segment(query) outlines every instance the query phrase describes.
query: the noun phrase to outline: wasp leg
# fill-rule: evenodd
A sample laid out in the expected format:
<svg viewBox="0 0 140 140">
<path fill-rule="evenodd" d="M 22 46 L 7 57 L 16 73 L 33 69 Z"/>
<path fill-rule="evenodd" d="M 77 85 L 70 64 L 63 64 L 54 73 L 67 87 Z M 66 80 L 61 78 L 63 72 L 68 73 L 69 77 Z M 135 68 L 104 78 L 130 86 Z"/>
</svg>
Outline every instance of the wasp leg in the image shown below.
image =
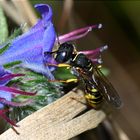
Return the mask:
<svg viewBox="0 0 140 140">
<path fill-rule="evenodd" d="M 45 66 L 53 66 L 58 67 L 58 65 L 57 64 L 47 63 L 46 62 Z"/>
<path fill-rule="evenodd" d="M 95 109 L 96 110 L 97 109 L 95 105 L 95 108 L 92 104 L 92 107 L 88 102 L 88 101 L 85 103 L 80 100 L 83 100 L 83 98 L 86 99 L 85 97 L 77 98 L 73 97 L 69 97 L 73 100 L 75 100 L 80 103 L 86 106 L 90 109 Z"/>
<path fill-rule="evenodd" d="M 63 80 L 49 80 L 49 82 L 56 82 L 69 83 L 73 82 L 77 83 L 78 81 L 78 79 L 76 78 L 71 78 L 73 79 Z"/>
<path fill-rule="evenodd" d="M 88 106 L 90 105 L 81 101 L 82 100 L 86 98 L 82 97 L 78 98 L 72 97 L 70 97 L 71 99 L 76 101 L 86 106 Z"/>
<path fill-rule="evenodd" d="M 70 69 L 71 65 L 64 63 L 62 63 L 56 64 L 47 63 L 44 65 L 49 66 L 62 67 L 69 67 Z"/>
<path fill-rule="evenodd" d="M 20 135 L 20 133 L 15 129 L 16 128 L 12 126 L 11 128 L 12 128 L 14 132 L 18 135 Z"/>
</svg>

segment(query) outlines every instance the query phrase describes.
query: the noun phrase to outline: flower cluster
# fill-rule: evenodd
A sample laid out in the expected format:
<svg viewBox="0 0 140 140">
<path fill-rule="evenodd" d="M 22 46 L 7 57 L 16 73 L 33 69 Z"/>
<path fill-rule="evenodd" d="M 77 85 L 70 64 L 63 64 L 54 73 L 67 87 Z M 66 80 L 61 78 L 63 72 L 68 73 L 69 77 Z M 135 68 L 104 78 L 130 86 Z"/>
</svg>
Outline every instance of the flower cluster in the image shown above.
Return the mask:
<svg viewBox="0 0 140 140">
<path fill-rule="evenodd" d="M 2 109 L 3 107 L 4 109 L 4 105 L 13 106 L 13 107 L 20 106 L 24 106 L 32 102 L 32 100 L 30 100 L 30 99 L 23 102 L 18 102 L 20 103 L 14 102 L 11 101 L 11 100 L 16 94 L 27 95 L 31 96 L 35 95 L 35 93 L 27 92 L 20 90 L 19 90 L 15 88 L 6 86 L 7 83 L 12 79 L 16 77 L 24 76 L 24 74 L 13 74 L 8 71 L 4 70 L 2 66 L 0 68 L 0 110 L 1 108 L 0 112 L 0 116 L 4 118 L 6 120 L 11 124 L 16 126 L 14 122 L 7 118 L 5 114 L 8 110 Z"/>
<path fill-rule="evenodd" d="M 6 84 L 13 78 L 21 76 L 25 76 L 22 74 L 12 74 L 10 71 L 3 69 L 2 65 L 18 61 L 22 62 L 18 64 L 18 68 L 19 67 L 27 68 L 35 72 L 40 73 L 49 78 L 50 79 L 54 79 L 54 77 L 52 73 L 51 74 L 51 69 L 46 65 L 44 64 L 51 62 L 53 58 L 49 56 L 44 55 L 44 52 L 51 52 L 53 48 L 53 46 L 57 44 L 58 39 L 60 43 L 63 43 L 68 41 L 72 41 L 83 37 L 89 33 L 92 29 L 99 29 L 103 26 L 101 24 L 93 25 L 79 29 L 58 37 L 56 37 L 56 33 L 52 22 L 52 14 L 53 16 L 52 10 L 50 6 L 46 4 L 39 4 L 35 5 L 35 7 L 39 12 L 40 13 L 42 18 L 38 20 L 38 22 L 27 32 L 11 41 L 9 46 L 7 50 L 0 54 L 0 109 L 1 107 L 0 115 L 6 120 L 13 125 L 15 125 L 12 121 L 7 118 L 5 114 L 6 110 L 2 109 L 4 105 L 17 106 L 22 106 L 30 103 L 31 101 L 32 100 L 28 100 L 24 102 L 20 103 L 16 103 L 11 101 L 11 100 L 15 95 L 16 94 L 21 94 L 28 95 L 30 96 L 35 94 L 33 93 L 22 91 L 12 87 L 7 87 Z M 86 51 L 82 51 L 95 63 L 101 63 L 100 53 L 105 49 L 107 48 L 105 45 L 104 47 L 98 48 L 94 50 Z"/>
</svg>

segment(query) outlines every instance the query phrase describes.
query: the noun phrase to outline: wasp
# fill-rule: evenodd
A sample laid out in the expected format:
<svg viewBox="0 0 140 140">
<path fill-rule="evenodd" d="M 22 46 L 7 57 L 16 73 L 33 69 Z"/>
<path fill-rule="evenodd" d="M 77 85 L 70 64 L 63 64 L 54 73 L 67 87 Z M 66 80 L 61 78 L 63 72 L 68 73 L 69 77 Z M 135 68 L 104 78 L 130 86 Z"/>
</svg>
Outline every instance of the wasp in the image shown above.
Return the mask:
<svg viewBox="0 0 140 140">
<path fill-rule="evenodd" d="M 75 78 L 70 79 L 63 81 L 65 80 L 54 80 L 57 81 L 69 83 L 72 82 L 77 82 L 80 80 L 79 79 L 83 81 L 85 88 L 85 95 L 84 95 L 87 101 L 87 102 L 91 107 L 96 108 L 100 105 L 103 101 L 104 100 L 111 105 L 116 108 L 120 108 L 122 106 L 122 102 L 120 97 L 117 92 L 113 86 L 106 77 L 101 71 L 96 64 L 93 64 L 93 63 L 86 55 L 82 53 L 78 53 L 78 52 L 75 47 L 72 43 L 64 42 L 66 43 L 60 44 L 60 45 L 57 51 L 49 52 L 45 52 L 44 55 L 53 54 L 55 55 L 53 56 L 55 60 L 58 64 L 47 64 L 50 65 L 60 67 L 66 67 L 71 69 L 71 73 L 75 75 L 77 77 Z"/>
</svg>

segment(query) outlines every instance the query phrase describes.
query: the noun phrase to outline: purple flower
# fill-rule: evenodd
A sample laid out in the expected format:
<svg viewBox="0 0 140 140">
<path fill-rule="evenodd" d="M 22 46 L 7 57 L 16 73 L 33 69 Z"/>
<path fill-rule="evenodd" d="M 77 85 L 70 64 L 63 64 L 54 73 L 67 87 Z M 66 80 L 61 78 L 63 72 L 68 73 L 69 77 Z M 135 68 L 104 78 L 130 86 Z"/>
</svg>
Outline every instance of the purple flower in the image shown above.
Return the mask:
<svg viewBox="0 0 140 140">
<path fill-rule="evenodd" d="M 24 76 L 24 74 L 12 74 L 9 72 L 3 69 L 4 68 L 0 66 L 0 116 L 4 118 L 6 121 L 12 125 L 16 126 L 16 124 L 5 115 L 7 114 L 5 114 L 8 110 L 3 109 L 4 107 L 4 105 L 12 106 L 15 107 L 20 106 L 24 106 L 32 102 L 32 100 L 30 99 L 23 102 L 18 102 L 20 103 L 14 102 L 11 101 L 13 97 L 17 94 L 28 95 L 32 96 L 36 94 L 34 93 L 32 93 L 19 90 L 15 88 L 6 86 L 6 85 L 9 81 L 15 77 Z"/>
<path fill-rule="evenodd" d="M 54 79 L 53 75 L 51 73 L 49 68 L 45 64 L 51 61 L 50 57 L 44 55 L 44 52 L 52 51 L 54 44 L 56 44 L 58 40 L 57 41 L 56 35 L 53 24 L 52 23 L 52 10 L 50 6 L 45 4 L 38 4 L 34 6 L 40 13 L 42 17 L 28 32 L 18 37 L 12 41 L 10 46 L 4 53 L 0 55 L 0 65 L 2 65 L 15 61 L 22 61 L 21 66 L 24 67 L 28 68 L 36 72 L 37 72 L 41 73 L 45 75 L 50 79 Z M 61 43 L 78 39 L 87 35 L 90 30 L 94 29 L 98 29 L 102 27 L 101 23 L 96 25 L 94 25 L 79 29 L 66 34 L 59 37 L 59 42 Z"/>
<path fill-rule="evenodd" d="M 24 67 L 26 67 L 41 73 L 46 74 L 50 77 L 52 76 L 50 72 L 49 71 L 48 67 L 45 67 L 44 64 L 43 52 L 46 51 L 51 51 L 54 45 L 55 40 L 56 36 L 52 22 L 52 10 L 50 7 L 50 6 L 43 4 L 39 4 L 34 7 L 41 13 L 42 17 L 42 19 L 38 20 L 38 22 L 26 33 L 18 37 L 12 41 L 11 46 L 7 49 L 9 50 L 5 51 L 1 56 L 0 54 L 0 65 L 1 65 L 15 61 L 22 61 L 22 64 L 20 64 Z"/>
</svg>

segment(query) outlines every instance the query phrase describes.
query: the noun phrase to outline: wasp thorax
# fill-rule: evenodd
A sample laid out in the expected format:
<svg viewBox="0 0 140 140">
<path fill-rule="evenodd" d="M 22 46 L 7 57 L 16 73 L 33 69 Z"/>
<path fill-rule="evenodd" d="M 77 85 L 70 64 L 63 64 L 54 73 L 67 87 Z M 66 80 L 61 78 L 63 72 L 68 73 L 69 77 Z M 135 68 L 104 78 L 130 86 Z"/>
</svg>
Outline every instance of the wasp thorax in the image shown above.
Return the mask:
<svg viewBox="0 0 140 140">
<path fill-rule="evenodd" d="M 87 69 L 88 70 L 92 67 L 92 63 L 90 59 L 89 59 L 83 54 L 81 53 L 77 55 L 74 61 L 75 65 L 81 68 Z"/>
</svg>

